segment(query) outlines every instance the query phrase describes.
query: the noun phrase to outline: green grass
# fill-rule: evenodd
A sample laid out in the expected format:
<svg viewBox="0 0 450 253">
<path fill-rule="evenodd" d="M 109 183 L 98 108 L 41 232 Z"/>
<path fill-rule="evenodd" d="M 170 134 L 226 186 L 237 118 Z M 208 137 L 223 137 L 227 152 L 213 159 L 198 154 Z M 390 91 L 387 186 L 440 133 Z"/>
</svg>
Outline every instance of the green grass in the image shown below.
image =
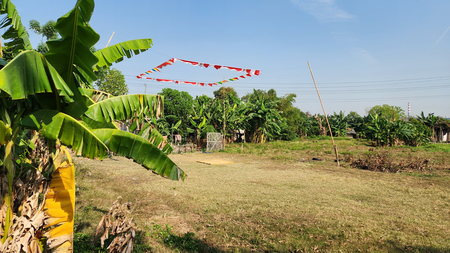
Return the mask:
<svg viewBox="0 0 450 253">
<path fill-rule="evenodd" d="M 141 245 L 151 252 L 358 252 L 446 252 L 450 247 L 450 218 L 448 214 L 450 195 L 450 185 L 448 153 L 440 146 L 426 149 L 416 148 L 414 153 L 406 147 L 374 148 L 367 141 L 344 139 L 335 140 L 341 157 L 356 158 L 375 152 L 387 152 L 387 157 L 397 162 L 428 158 L 432 168 L 422 171 L 405 171 L 401 173 L 383 173 L 349 168 L 345 161 L 341 167 L 336 166 L 331 140 L 304 139 L 291 142 L 275 142 L 263 144 L 228 144 L 225 152 L 171 155 L 172 159 L 189 175 L 185 182 L 173 182 L 152 174 L 127 159 L 115 157 L 100 162 L 76 157 L 77 178 L 76 231 L 87 238 L 80 237 L 81 246 L 95 253 L 98 248 L 91 248 L 94 230 L 100 219 L 119 195 L 126 201 L 133 203 L 133 214 L 141 234 Z M 212 166 L 200 164 L 197 160 L 221 159 L 235 162 L 233 164 Z M 321 162 L 310 161 L 314 157 L 322 158 Z"/>
<path fill-rule="evenodd" d="M 408 176 L 418 177 L 427 178 L 439 177 L 439 175 L 435 173 L 428 174 L 420 173 L 400 173 L 400 174 Z"/>
<path fill-rule="evenodd" d="M 169 248 L 175 251 L 194 252 L 203 252 L 209 249 L 201 242 L 198 236 L 191 232 L 187 232 L 180 236 L 173 232 L 173 226 L 166 224 L 163 226 L 157 223 L 156 219 L 154 224 L 151 228 L 147 228 L 147 236 L 154 238 L 160 243 L 165 245 Z"/>
<path fill-rule="evenodd" d="M 107 247 L 112 241 L 116 237 L 112 236 L 105 241 L 105 247 L 101 247 L 100 239 L 92 235 L 81 233 L 74 233 L 74 252 L 93 253 L 108 253 Z M 133 251 L 135 253 L 140 253 L 149 252 L 153 250 L 150 246 L 145 244 L 144 239 L 144 233 L 140 230 L 136 235 L 136 239 L 134 244 Z"/>
<path fill-rule="evenodd" d="M 432 143 L 417 147 L 415 149 L 420 150 L 434 152 L 443 152 L 450 153 L 450 144 L 430 144 Z M 413 149 L 415 148 L 411 148 Z"/>
</svg>

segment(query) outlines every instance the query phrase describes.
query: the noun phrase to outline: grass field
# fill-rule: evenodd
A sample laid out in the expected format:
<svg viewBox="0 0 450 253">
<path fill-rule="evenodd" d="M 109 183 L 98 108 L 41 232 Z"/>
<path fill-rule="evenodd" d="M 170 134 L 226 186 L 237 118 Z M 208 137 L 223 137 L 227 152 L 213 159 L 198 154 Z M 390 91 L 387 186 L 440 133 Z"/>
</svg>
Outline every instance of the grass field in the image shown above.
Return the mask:
<svg viewBox="0 0 450 253">
<path fill-rule="evenodd" d="M 416 148 L 404 147 L 394 147 L 381 150 L 372 147 L 370 142 L 356 140 L 338 139 L 337 144 L 342 158 L 348 161 L 363 157 L 372 152 L 385 152 L 387 157 L 393 161 L 405 163 L 412 160 L 429 159 L 429 167 L 419 170 L 403 170 L 398 173 L 384 173 L 352 168 L 349 162 L 342 162 L 340 168 L 335 165 L 331 141 L 327 139 L 307 139 L 291 142 L 273 142 L 262 145 L 250 144 L 228 144 L 225 152 L 174 154 L 170 156 L 188 175 L 185 182 L 170 181 L 155 175 L 127 159 L 118 157 L 98 161 L 75 157 L 77 190 L 75 228 L 78 238 L 94 233 L 96 225 L 119 195 L 125 202 L 132 202 L 133 214 L 140 231 L 140 240 L 137 251 L 164 252 L 395 252 L 450 252 L 450 208 L 450 145 L 442 144 Z M 195 161 L 220 159 L 235 162 L 227 165 L 206 165 Z M 77 244 L 80 251 L 90 241 L 80 239 Z M 312 161 L 317 157 L 322 161 Z"/>
</svg>

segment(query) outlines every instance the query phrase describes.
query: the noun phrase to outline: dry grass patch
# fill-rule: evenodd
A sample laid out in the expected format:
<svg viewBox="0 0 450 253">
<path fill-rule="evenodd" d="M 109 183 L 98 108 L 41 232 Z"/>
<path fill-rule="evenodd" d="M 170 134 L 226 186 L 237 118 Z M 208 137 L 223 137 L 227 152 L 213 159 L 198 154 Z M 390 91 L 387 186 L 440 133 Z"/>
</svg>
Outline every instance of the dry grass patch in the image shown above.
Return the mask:
<svg viewBox="0 0 450 253">
<path fill-rule="evenodd" d="M 124 201 L 132 202 L 135 209 L 133 213 L 139 228 L 149 234 L 148 241 L 157 252 L 174 250 L 191 251 L 178 245 L 166 246 L 152 236 L 152 230 L 156 224 L 173 226 L 173 233 L 181 237 L 187 233 L 195 233 L 196 251 L 225 252 L 246 251 L 267 251 L 342 252 L 362 251 L 401 252 L 408 251 L 437 252 L 448 251 L 450 244 L 448 237 L 450 224 L 448 205 L 450 197 L 448 178 L 444 174 L 437 177 L 426 177 L 387 173 L 381 173 L 334 166 L 332 154 L 327 154 L 322 148 L 328 144 L 321 141 L 309 143 L 272 143 L 263 147 L 244 147 L 244 154 L 240 154 L 240 145 L 230 146 L 230 153 L 215 153 L 211 154 L 195 153 L 170 156 L 188 175 L 186 182 L 173 182 L 157 176 L 124 158 L 116 157 L 99 162 L 76 157 L 78 194 L 77 207 L 77 230 L 90 233 L 103 214 L 120 194 Z M 363 154 L 370 147 L 349 141 L 345 149 Z M 221 159 L 235 162 L 227 165 L 204 165 L 196 160 Z M 316 154 L 321 154 L 322 162 L 310 161 Z M 273 158 L 286 152 L 286 158 Z M 271 145 L 279 145 L 273 153 Z M 307 145 L 309 149 L 303 149 L 301 145 Z"/>
</svg>

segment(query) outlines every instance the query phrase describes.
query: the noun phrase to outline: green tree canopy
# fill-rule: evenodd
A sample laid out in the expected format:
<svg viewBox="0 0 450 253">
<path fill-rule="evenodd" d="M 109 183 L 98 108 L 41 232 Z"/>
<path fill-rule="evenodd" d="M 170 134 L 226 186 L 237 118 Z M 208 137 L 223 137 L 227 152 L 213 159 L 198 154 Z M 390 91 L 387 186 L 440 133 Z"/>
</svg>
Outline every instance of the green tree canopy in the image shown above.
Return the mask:
<svg viewBox="0 0 450 253">
<path fill-rule="evenodd" d="M 59 35 L 56 29 L 55 28 L 56 22 L 53 20 L 51 20 L 46 23 L 42 26 L 41 26 L 39 21 L 33 19 L 29 21 L 29 29 L 33 31 L 38 35 L 41 42 L 41 44 L 40 42 L 35 50 L 41 53 L 42 54 L 44 54 L 48 52 L 48 48 L 44 40 L 43 41 L 44 37 L 47 40 L 54 39 L 58 39 Z"/>
<path fill-rule="evenodd" d="M 286 119 L 286 127 L 282 127 L 282 134 L 285 140 L 290 140 L 296 137 L 303 135 L 302 126 L 306 116 L 301 110 L 293 106 L 293 103 L 295 103 L 296 94 L 292 93 L 286 95 L 277 99 L 275 90 L 272 89 L 268 91 L 268 99 L 272 101 L 276 99 L 278 101 L 277 106 L 277 110 L 281 112 L 282 118 Z"/>
<path fill-rule="evenodd" d="M 193 99 L 191 95 L 187 92 L 169 88 L 164 88 L 158 95 L 164 96 L 164 110 L 166 117 L 168 125 L 175 125 L 180 119 L 182 122 L 178 129 L 182 132 L 185 132 L 187 128 L 190 124 L 190 113 L 192 109 L 193 105 Z M 171 115 L 175 117 L 167 117 Z"/>
<path fill-rule="evenodd" d="M 348 125 L 348 127 L 353 129 L 358 133 L 362 131 L 362 128 L 364 124 L 364 118 L 354 111 L 350 111 L 345 118 L 346 121 Z"/>
<path fill-rule="evenodd" d="M 397 106 L 392 106 L 385 104 L 381 105 L 377 105 L 371 108 L 368 112 L 369 115 L 376 115 L 376 114 L 380 115 L 380 116 L 392 121 L 397 119 L 406 118 L 405 112 L 404 111 L 401 107 Z"/>
<path fill-rule="evenodd" d="M 128 94 L 128 87 L 125 81 L 124 75 L 123 75 L 121 71 L 114 68 L 102 68 L 102 70 L 98 72 L 97 73 L 98 79 L 96 83 L 97 89 L 111 94 L 114 96 L 116 96 Z"/>
<path fill-rule="evenodd" d="M 236 91 L 232 87 L 228 87 L 222 86 L 217 90 L 213 92 L 215 100 L 216 99 L 223 99 L 224 97 L 229 98 L 232 96 L 237 97 L 238 97 L 238 95 Z"/>
<path fill-rule="evenodd" d="M 242 100 L 246 102 L 253 102 L 257 100 L 264 99 L 271 102 L 279 100 L 278 99 L 277 94 L 275 90 L 273 89 L 269 89 L 271 90 L 267 91 L 259 89 L 254 89 L 253 92 L 249 93 L 242 97 Z"/>
</svg>

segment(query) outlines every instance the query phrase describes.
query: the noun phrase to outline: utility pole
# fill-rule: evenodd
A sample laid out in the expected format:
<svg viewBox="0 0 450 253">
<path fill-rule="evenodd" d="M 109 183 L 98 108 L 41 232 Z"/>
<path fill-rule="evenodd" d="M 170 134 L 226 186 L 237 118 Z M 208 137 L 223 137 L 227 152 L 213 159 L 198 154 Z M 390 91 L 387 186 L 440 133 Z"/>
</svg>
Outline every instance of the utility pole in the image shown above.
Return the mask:
<svg viewBox="0 0 450 253">
<path fill-rule="evenodd" d="M 308 61 L 308 64 L 312 77 L 320 102 L 326 119 L 330 133 L 334 149 L 336 158 L 337 166 L 339 166 L 339 162 L 337 146 L 334 141 L 333 135 L 331 129 L 326 112 L 325 111 L 322 101 L 320 96 L 319 91 L 314 78 L 313 73 L 310 65 Z"/>
<path fill-rule="evenodd" d="M 147 83 L 143 83 L 145 84 L 141 84 L 139 85 L 144 85 L 144 94 L 146 94 L 147 87 Z"/>
</svg>

